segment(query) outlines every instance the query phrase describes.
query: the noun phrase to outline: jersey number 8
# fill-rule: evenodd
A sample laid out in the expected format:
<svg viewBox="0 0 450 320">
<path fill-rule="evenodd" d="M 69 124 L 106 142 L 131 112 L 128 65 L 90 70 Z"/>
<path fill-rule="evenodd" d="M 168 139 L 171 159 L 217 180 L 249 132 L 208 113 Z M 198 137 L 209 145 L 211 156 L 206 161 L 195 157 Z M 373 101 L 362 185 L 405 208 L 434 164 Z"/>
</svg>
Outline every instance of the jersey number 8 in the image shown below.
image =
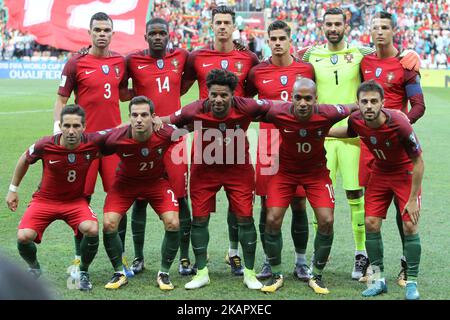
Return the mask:
<svg viewBox="0 0 450 320">
<path fill-rule="evenodd" d="M 71 183 L 73 183 L 76 179 L 76 171 L 74 170 L 69 170 L 68 172 L 67 181 Z"/>
</svg>

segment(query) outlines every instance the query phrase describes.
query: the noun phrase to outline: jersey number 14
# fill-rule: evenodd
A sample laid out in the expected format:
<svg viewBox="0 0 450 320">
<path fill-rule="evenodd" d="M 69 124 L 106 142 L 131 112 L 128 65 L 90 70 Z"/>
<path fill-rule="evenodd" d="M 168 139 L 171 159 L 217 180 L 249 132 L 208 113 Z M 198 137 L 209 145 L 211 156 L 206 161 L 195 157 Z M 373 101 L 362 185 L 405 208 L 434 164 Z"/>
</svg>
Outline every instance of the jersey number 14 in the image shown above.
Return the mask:
<svg viewBox="0 0 450 320">
<path fill-rule="evenodd" d="M 162 82 L 160 77 L 156 78 L 156 79 L 158 86 L 159 93 L 162 93 L 164 89 L 165 90 L 168 92 L 170 92 L 169 78 L 167 75 Z"/>
</svg>

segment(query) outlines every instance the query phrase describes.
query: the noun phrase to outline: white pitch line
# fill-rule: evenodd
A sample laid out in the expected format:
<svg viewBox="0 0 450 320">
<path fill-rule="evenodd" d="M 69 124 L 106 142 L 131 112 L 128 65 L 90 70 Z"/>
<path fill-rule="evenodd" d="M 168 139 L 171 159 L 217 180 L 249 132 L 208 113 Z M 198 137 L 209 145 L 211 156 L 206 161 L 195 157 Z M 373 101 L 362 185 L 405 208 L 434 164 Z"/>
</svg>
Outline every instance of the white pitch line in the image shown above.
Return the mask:
<svg viewBox="0 0 450 320">
<path fill-rule="evenodd" d="M 50 112 L 54 110 L 52 109 L 41 109 L 39 110 L 28 110 L 22 111 L 4 112 L 0 112 L 0 115 L 13 115 L 20 114 L 35 113 L 46 112 Z"/>
</svg>

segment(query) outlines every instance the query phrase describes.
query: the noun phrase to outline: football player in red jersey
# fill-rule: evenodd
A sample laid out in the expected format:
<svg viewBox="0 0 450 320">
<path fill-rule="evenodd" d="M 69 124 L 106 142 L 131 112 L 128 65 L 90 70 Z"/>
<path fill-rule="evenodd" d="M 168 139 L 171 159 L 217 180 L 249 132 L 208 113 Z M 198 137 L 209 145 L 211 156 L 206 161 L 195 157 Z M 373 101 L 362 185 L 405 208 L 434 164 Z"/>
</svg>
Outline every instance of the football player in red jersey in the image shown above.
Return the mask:
<svg viewBox="0 0 450 320">
<path fill-rule="evenodd" d="M 261 290 L 265 292 L 276 292 L 283 284 L 283 277 L 281 271 L 281 257 L 282 243 L 281 228 L 284 215 L 299 185 L 303 186 L 306 196 L 314 211 L 318 224 L 318 229 L 315 236 L 313 265 L 312 276 L 309 280 L 309 285 L 317 294 L 329 294 L 328 290 L 322 281 L 322 272 L 327 262 L 333 241 L 334 203 L 334 194 L 332 184 L 326 164 L 325 149 L 324 144 L 327 133 L 334 124 L 347 117 L 357 105 L 335 105 L 317 104 L 316 84 L 311 79 L 301 78 L 295 82 L 292 92 L 292 101 L 273 107 L 265 117 L 266 121 L 273 123 L 280 131 L 281 143 L 279 150 L 279 170 L 272 179 L 267 191 L 267 216 L 265 230 L 265 246 L 267 257 L 273 272 L 270 280 Z"/>
<path fill-rule="evenodd" d="M 233 72 L 238 78 L 238 84 L 234 94 L 236 96 L 244 96 L 245 92 L 245 84 L 248 73 L 253 66 L 259 63 L 259 61 L 255 54 L 248 50 L 240 51 L 236 48 L 233 42 L 232 34 L 235 28 L 235 13 L 231 8 L 224 6 L 218 6 L 212 10 L 212 27 L 214 34 L 214 42 L 212 47 L 196 50 L 190 53 L 187 63 L 185 78 L 186 80 L 182 92 L 186 92 L 195 81 L 198 81 L 200 99 L 204 99 L 208 97 L 208 89 L 206 83 L 206 79 L 209 72 L 214 69 L 221 69 Z M 233 213 L 229 211 L 227 217 L 230 246 L 225 260 L 231 267 L 232 273 L 239 276 L 243 274 L 243 268 L 238 249 L 239 239 L 237 222 Z"/>
<path fill-rule="evenodd" d="M 372 54 L 365 56 L 361 62 L 361 72 L 364 80 L 374 80 L 382 86 L 384 90 L 385 97 L 384 108 L 400 110 L 405 113 L 412 124 L 422 117 L 425 111 L 425 104 L 420 81 L 420 75 L 418 71 L 404 69 L 400 63 L 400 52 L 395 47 L 393 43 L 395 28 L 395 24 L 392 18 L 392 15 L 386 12 L 378 12 L 371 21 L 371 36 L 376 48 L 376 52 Z M 364 143 L 361 147 L 361 157 L 359 173 L 361 186 L 366 186 L 370 176 L 371 168 L 374 158 Z M 401 269 L 398 276 L 398 284 L 404 288 L 406 285 L 406 276 L 407 262 L 403 253 L 401 260 Z M 402 218 L 400 209 L 397 201 L 395 200 L 397 225 L 402 239 L 402 248 L 404 251 L 404 239 Z M 408 110 L 408 100 L 412 109 Z"/>
<path fill-rule="evenodd" d="M 148 44 L 148 49 L 133 52 L 126 57 L 127 65 L 127 74 L 132 80 L 133 88 L 129 90 L 127 100 L 136 95 L 142 95 L 151 99 L 155 106 L 155 112 L 160 116 L 166 116 L 181 108 L 180 100 L 183 75 L 189 53 L 185 50 L 179 48 L 168 50 L 167 46 L 169 39 L 169 27 L 168 22 L 160 18 L 153 18 L 147 22 L 145 38 Z M 188 170 L 187 161 L 182 161 L 178 165 L 169 160 L 167 167 L 169 181 L 178 200 L 180 212 L 180 255 L 179 274 L 184 275 L 192 275 L 192 269 L 189 257 L 189 251 L 191 220 L 190 212 L 187 200 L 187 188 Z M 132 221 L 131 225 L 135 252 L 135 257 L 130 269 L 136 274 L 141 272 L 144 267 L 144 257 L 143 250 L 145 235 L 147 201 L 137 200 L 132 209 Z M 172 149 L 184 150 L 186 148 L 178 148 L 174 143 L 166 156 L 171 160 Z M 188 155 L 181 154 L 180 157 L 184 158 Z M 186 143 L 183 139 L 180 143 Z"/>
<path fill-rule="evenodd" d="M 395 198 L 400 208 L 404 235 L 404 253 L 408 263 L 405 299 L 410 300 L 420 299 L 417 284 L 421 252 L 420 238 L 418 232 L 418 225 L 420 214 L 421 192 L 421 185 L 424 169 L 421 147 L 408 118 L 401 111 L 384 108 L 384 90 L 377 82 L 370 80 L 361 84 L 357 93 L 360 112 L 356 112 L 349 117 L 348 128 L 336 128 L 336 132 L 332 132 L 333 136 L 350 137 L 360 136 L 361 140 L 367 147 L 374 157 L 374 161 L 365 194 L 365 207 L 366 247 L 372 267 L 377 274 L 377 279 L 361 294 L 366 297 L 374 296 L 387 292 L 387 288 L 384 276 L 383 251 L 383 243 L 381 233 L 382 220 L 386 218 L 387 212 L 391 201 Z"/>
<path fill-rule="evenodd" d="M 291 44 L 291 29 L 284 21 L 275 21 L 268 26 L 268 43 L 272 53 L 272 57 L 252 68 L 248 76 L 246 90 L 249 97 L 257 94 L 260 99 L 291 101 L 291 89 L 298 78 L 304 77 L 314 80 L 314 69 L 312 65 L 299 60 L 290 54 Z M 259 228 L 262 245 L 265 246 L 264 238 L 266 218 L 266 203 L 267 189 L 274 173 L 270 174 L 265 173 L 270 166 L 270 162 L 276 154 L 275 147 L 277 140 L 272 148 L 272 140 L 279 139 L 278 129 L 272 124 L 260 122 L 260 133 L 258 137 L 258 145 L 256 161 L 256 194 L 261 197 L 261 206 Z M 291 203 L 292 215 L 291 235 L 294 243 L 296 256 L 295 263 L 294 276 L 303 281 L 309 281 L 310 274 L 305 255 L 309 236 L 305 193 L 301 185 Z M 266 256 L 261 272 L 257 275 L 258 279 L 266 279 L 271 277 L 272 273 Z M 272 130 L 276 130 L 275 136 L 272 135 Z"/>
<path fill-rule="evenodd" d="M 165 233 L 161 248 L 161 264 L 157 279 L 158 286 L 162 290 L 170 290 L 175 289 L 169 278 L 169 270 L 176 256 L 179 245 L 179 230 L 178 203 L 174 192 L 165 176 L 165 154 L 171 145 L 174 129 L 168 126 L 155 133 L 153 129 L 154 106 L 151 100 L 144 96 L 136 96 L 129 102 L 129 109 L 130 125 L 125 127 L 111 130 L 103 139 L 101 143 L 101 153 L 105 155 L 116 153 L 120 158 L 115 180 L 105 199 L 103 224 L 104 246 L 115 272 L 111 280 L 104 287 L 108 289 L 117 289 L 128 283 L 127 276 L 123 270 L 121 261 L 122 245 L 118 232 L 118 226 L 122 218 L 136 199 L 141 198 L 150 204 L 164 224 Z"/>
<path fill-rule="evenodd" d="M 77 54 L 67 61 L 62 72 L 61 82 L 58 91 L 54 109 L 54 118 L 55 122 L 54 133 L 58 133 L 60 112 L 67 103 L 72 91 L 75 93 L 75 101 L 85 109 L 86 115 L 86 132 L 93 132 L 118 126 L 121 122 L 119 103 L 119 96 L 127 91 L 127 80 L 125 76 L 126 69 L 125 60 L 120 54 L 110 51 L 109 46 L 114 32 L 112 19 L 106 13 L 100 12 L 93 15 L 90 20 L 90 28 L 88 32 L 92 42 L 87 54 Z M 115 155 L 95 160 L 89 170 L 84 191 L 89 202 L 94 191 L 98 172 L 101 175 L 104 191 L 108 191 L 113 182 L 115 170 L 120 159 Z M 80 239 L 75 238 L 75 252 L 74 269 L 79 262 Z"/>
<path fill-rule="evenodd" d="M 208 226 L 210 214 L 216 211 L 216 194 L 223 186 L 229 200 L 231 212 L 235 213 L 238 226 L 239 241 L 243 249 L 244 261 L 244 284 L 250 289 L 259 289 L 263 286 L 256 278 L 254 267 L 257 236 L 253 218 L 254 176 L 254 170 L 250 160 L 248 139 L 246 133 L 251 121 L 264 115 L 273 104 L 272 102 L 239 97 L 234 96 L 233 93 L 238 84 L 238 79 L 235 73 L 216 68 L 208 73 L 207 82 L 209 93 L 208 99 L 202 99 L 185 106 L 175 113 L 160 119 L 165 123 L 171 123 L 179 127 L 194 125 L 193 161 L 190 170 L 190 194 L 192 205 L 193 215 L 191 239 L 198 269 L 196 276 L 185 285 L 185 289 L 197 289 L 209 284 L 209 273 L 206 265 L 209 236 Z"/>
<path fill-rule="evenodd" d="M 99 148 L 84 134 L 85 124 L 85 112 L 79 105 L 67 105 L 62 111 L 60 117 L 60 127 L 61 133 L 54 136 L 44 137 L 31 146 L 19 159 L 14 173 L 6 200 L 9 209 L 13 212 L 17 210 L 19 199 L 17 190 L 30 165 L 41 159 L 43 166 L 42 178 L 38 189 L 35 193 L 19 224 L 17 237 L 19 253 L 29 266 L 29 271 L 38 278 L 41 274 L 40 265 L 36 257 L 37 249 L 34 243 L 40 243 L 45 230 L 54 220 L 64 220 L 73 230 L 75 235 L 81 239 L 80 257 L 81 256 L 79 289 L 85 291 L 92 290 L 92 285 L 89 278 L 88 269 L 97 252 L 99 243 L 97 218 L 84 196 L 83 191 L 89 167 L 98 156 Z"/>
</svg>

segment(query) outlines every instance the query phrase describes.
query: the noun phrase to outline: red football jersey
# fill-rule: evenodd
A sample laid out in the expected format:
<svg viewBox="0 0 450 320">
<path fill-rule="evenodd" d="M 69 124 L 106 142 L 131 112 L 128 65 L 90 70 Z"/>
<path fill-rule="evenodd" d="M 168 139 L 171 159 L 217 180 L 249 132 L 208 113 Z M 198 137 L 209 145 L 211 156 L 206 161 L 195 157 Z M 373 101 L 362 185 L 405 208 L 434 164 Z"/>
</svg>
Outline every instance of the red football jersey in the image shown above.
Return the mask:
<svg viewBox="0 0 450 320">
<path fill-rule="evenodd" d="M 220 51 L 205 48 L 191 52 L 187 61 L 187 67 L 185 76 L 187 80 L 198 80 L 199 90 L 199 95 L 200 99 L 206 99 L 208 96 L 208 90 L 206 84 L 206 77 L 209 72 L 214 69 L 222 69 L 232 71 L 239 78 L 239 82 L 234 94 L 236 96 L 245 96 L 245 82 L 250 69 L 255 65 L 259 63 L 257 56 L 249 50 L 241 51 L 233 50 L 227 53 L 219 52 Z"/>
<path fill-rule="evenodd" d="M 348 135 L 351 137 L 359 136 L 361 140 L 367 147 L 373 155 L 375 159 L 372 169 L 374 173 L 379 172 L 396 174 L 402 170 L 412 170 L 412 163 L 410 159 L 419 156 L 422 152 L 419 142 L 407 118 L 402 112 L 395 110 L 382 109 L 387 118 L 385 123 L 380 127 L 376 129 L 369 128 L 366 124 L 359 111 L 352 114 L 348 121 Z"/>
<path fill-rule="evenodd" d="M 295 58 L 291 65 L 282 67 L 272 64 L 272 59 L 270 58 L 269 60 L 262 62 L 251 69 L 248 76 L 246 90 L 248 96 L 253 96 L 257 94 L 260 99 L 280 100 L 291 101 L 292 88 L 296 80 L 300 78 L 307 78 L 315 80 L 314 73 L 314 68 L 311 64 L 300 61 Z"/>
<path fill-rule="evenodd" d="M 70 97 L 72 90 L 75 94 L 75 102 L 84 108 L 86 115 L 86 132 L 93 132 L 117 126 L 121 123 L 119 104 L 119 87 L 127 88 L 127 78 L 124 76 L 126 71 L 125 58 L 116 53 L 112 53 L 107 57 L 97 57 L 91 54 L 83 55 L 76 55 L 69 60 L 65 65 L 62 74 L 61 82 L 58 90 L 58 94 L 65 97 Z"/>
<path fill-rule="evenodd" d="M 317 105 L 313 107 L 313 113 L 309 120 L 305 121 L 300 121 L 293 115 L 293 104 L 289 102 L 274 107 L 266 114 L 266 120 L 272 123 L 279 129 L 281 137 L 281 144 L 279 148 L 280 170 L 287 172 L 302 173 L 307 171 L 326 167 L 326 161 L 324 143 L 326 137 L 331 127 L 339 121 L 345 118 L 350 114 L 350 110 L 341 105 Z"/>
<path fill-rule="evenodd" d="M 295 82 L 298 78 L 307 78 L 315 80 L 313 64 L 303 62 L 295 58 L 291 65 L 282 67 L 274 65 L 273 66 L 271 58 L 269 60 L 262 62 L 251 69 L 248 76 L 246 88 L 247 96 L 253 96 L 257 94 L 260 99 L 264 99 L 290 101 L 292 100 L 292 89 Z M 273 138 L 269 130 L 276 128 L 272 124 L 261 122 L 260 125 L 260 129 L 268 130 L 266 133 L 267 139 L 267 145 L 265 150 L 270 151 Z"/>
<path fill-rule="evenodd" d="M 156 59 L 150 56 L 149 50 L 147 49 L 126 56 L 128 77 L 131 77 L 135 94 L 146 96 L 152 100 L 155 106 L 155 111 L 158 116 L 166 116 L 181 108 L 180 95 L 182 81 L 182 77 L 189 53 L 183 49 L 176 49 L 167 52 L 165 57 L 161 59 Z"/>
<path fill-rule="evenodd" d="M 154 132 L 146 142 L 138 142 L 132 138 L 131 127 L 129 126 L 111 130 L 102 142 L 101 149 L 101 154 L 108 155 L 115 153 L 121 158 L 116 174 L 116 178 L 127 183 L 140 182 L 151 183 L 164 176 L 165 172 L 164 161 L 164 154 L 172 143 L 171 138 L 174 129 L 167 125 L 157 132 Z"/>
<path fill-rule="evenodd" d="M 225 118 L 215 118 L 208 104 L 208 99 L 200 100 L 185 106 L 170 116 L 170 122 L 178 127 L 194 124 L 195 138 L 193 143 L 194 149 L 194 164 L 245 164 L 251 163 L 248 150 L 249 146 L 248 140 L 245 133 L 253 119 L 264 116 L 273 104 L 272 102 L 265 100 L 256 100 L 248 98 L 234 97 L 229 113 Z M 217 144 L 221 149 L 219 155 L 215 153 L 214 144 Z M 201 154 L 195 151 L 201 145 Z M 211 159 L 207 159 L 207 155 L 211 155 Z"/>
<path fill-rule="evenodd" d="M 26 160 L 30 165 L 42 159 L 43 167 L 43 172 L 41 181 L 38 190 L 34 193 L 33 197 L 51 200 L 68 201 L 77 199 L 83 197 L 83 193 L 87 172 L 92 161 L 98 157 L 99 148 L 91 141 L 90 136 L 86 135 L 82 135 L 82 143 L 75 149 L 71 150 L 67 149 L 60 145 L 61 134 L 53 136 L 44 137 L 28 148 L 26 155 Z"/>
<path fill-rule="evenodd" d="M 412 123 L 416 122 L 424 113 L 425 109 L 424 100 L 420 83 L 420 76 L 417 72 L 404 69 L 400 63 L 398 57 L 382 59 L 378 58 L 376 53 L 364 56 L 361 62 L 360 68 L 364 81 L 370 80 L 374 80 L 384 88 L 385 102 L 384 107 L 391 109 L 400 110 L 406 114 Z M 411 104 L 411 109 L 408 113 L 408 99 Z"/>
</svg>

